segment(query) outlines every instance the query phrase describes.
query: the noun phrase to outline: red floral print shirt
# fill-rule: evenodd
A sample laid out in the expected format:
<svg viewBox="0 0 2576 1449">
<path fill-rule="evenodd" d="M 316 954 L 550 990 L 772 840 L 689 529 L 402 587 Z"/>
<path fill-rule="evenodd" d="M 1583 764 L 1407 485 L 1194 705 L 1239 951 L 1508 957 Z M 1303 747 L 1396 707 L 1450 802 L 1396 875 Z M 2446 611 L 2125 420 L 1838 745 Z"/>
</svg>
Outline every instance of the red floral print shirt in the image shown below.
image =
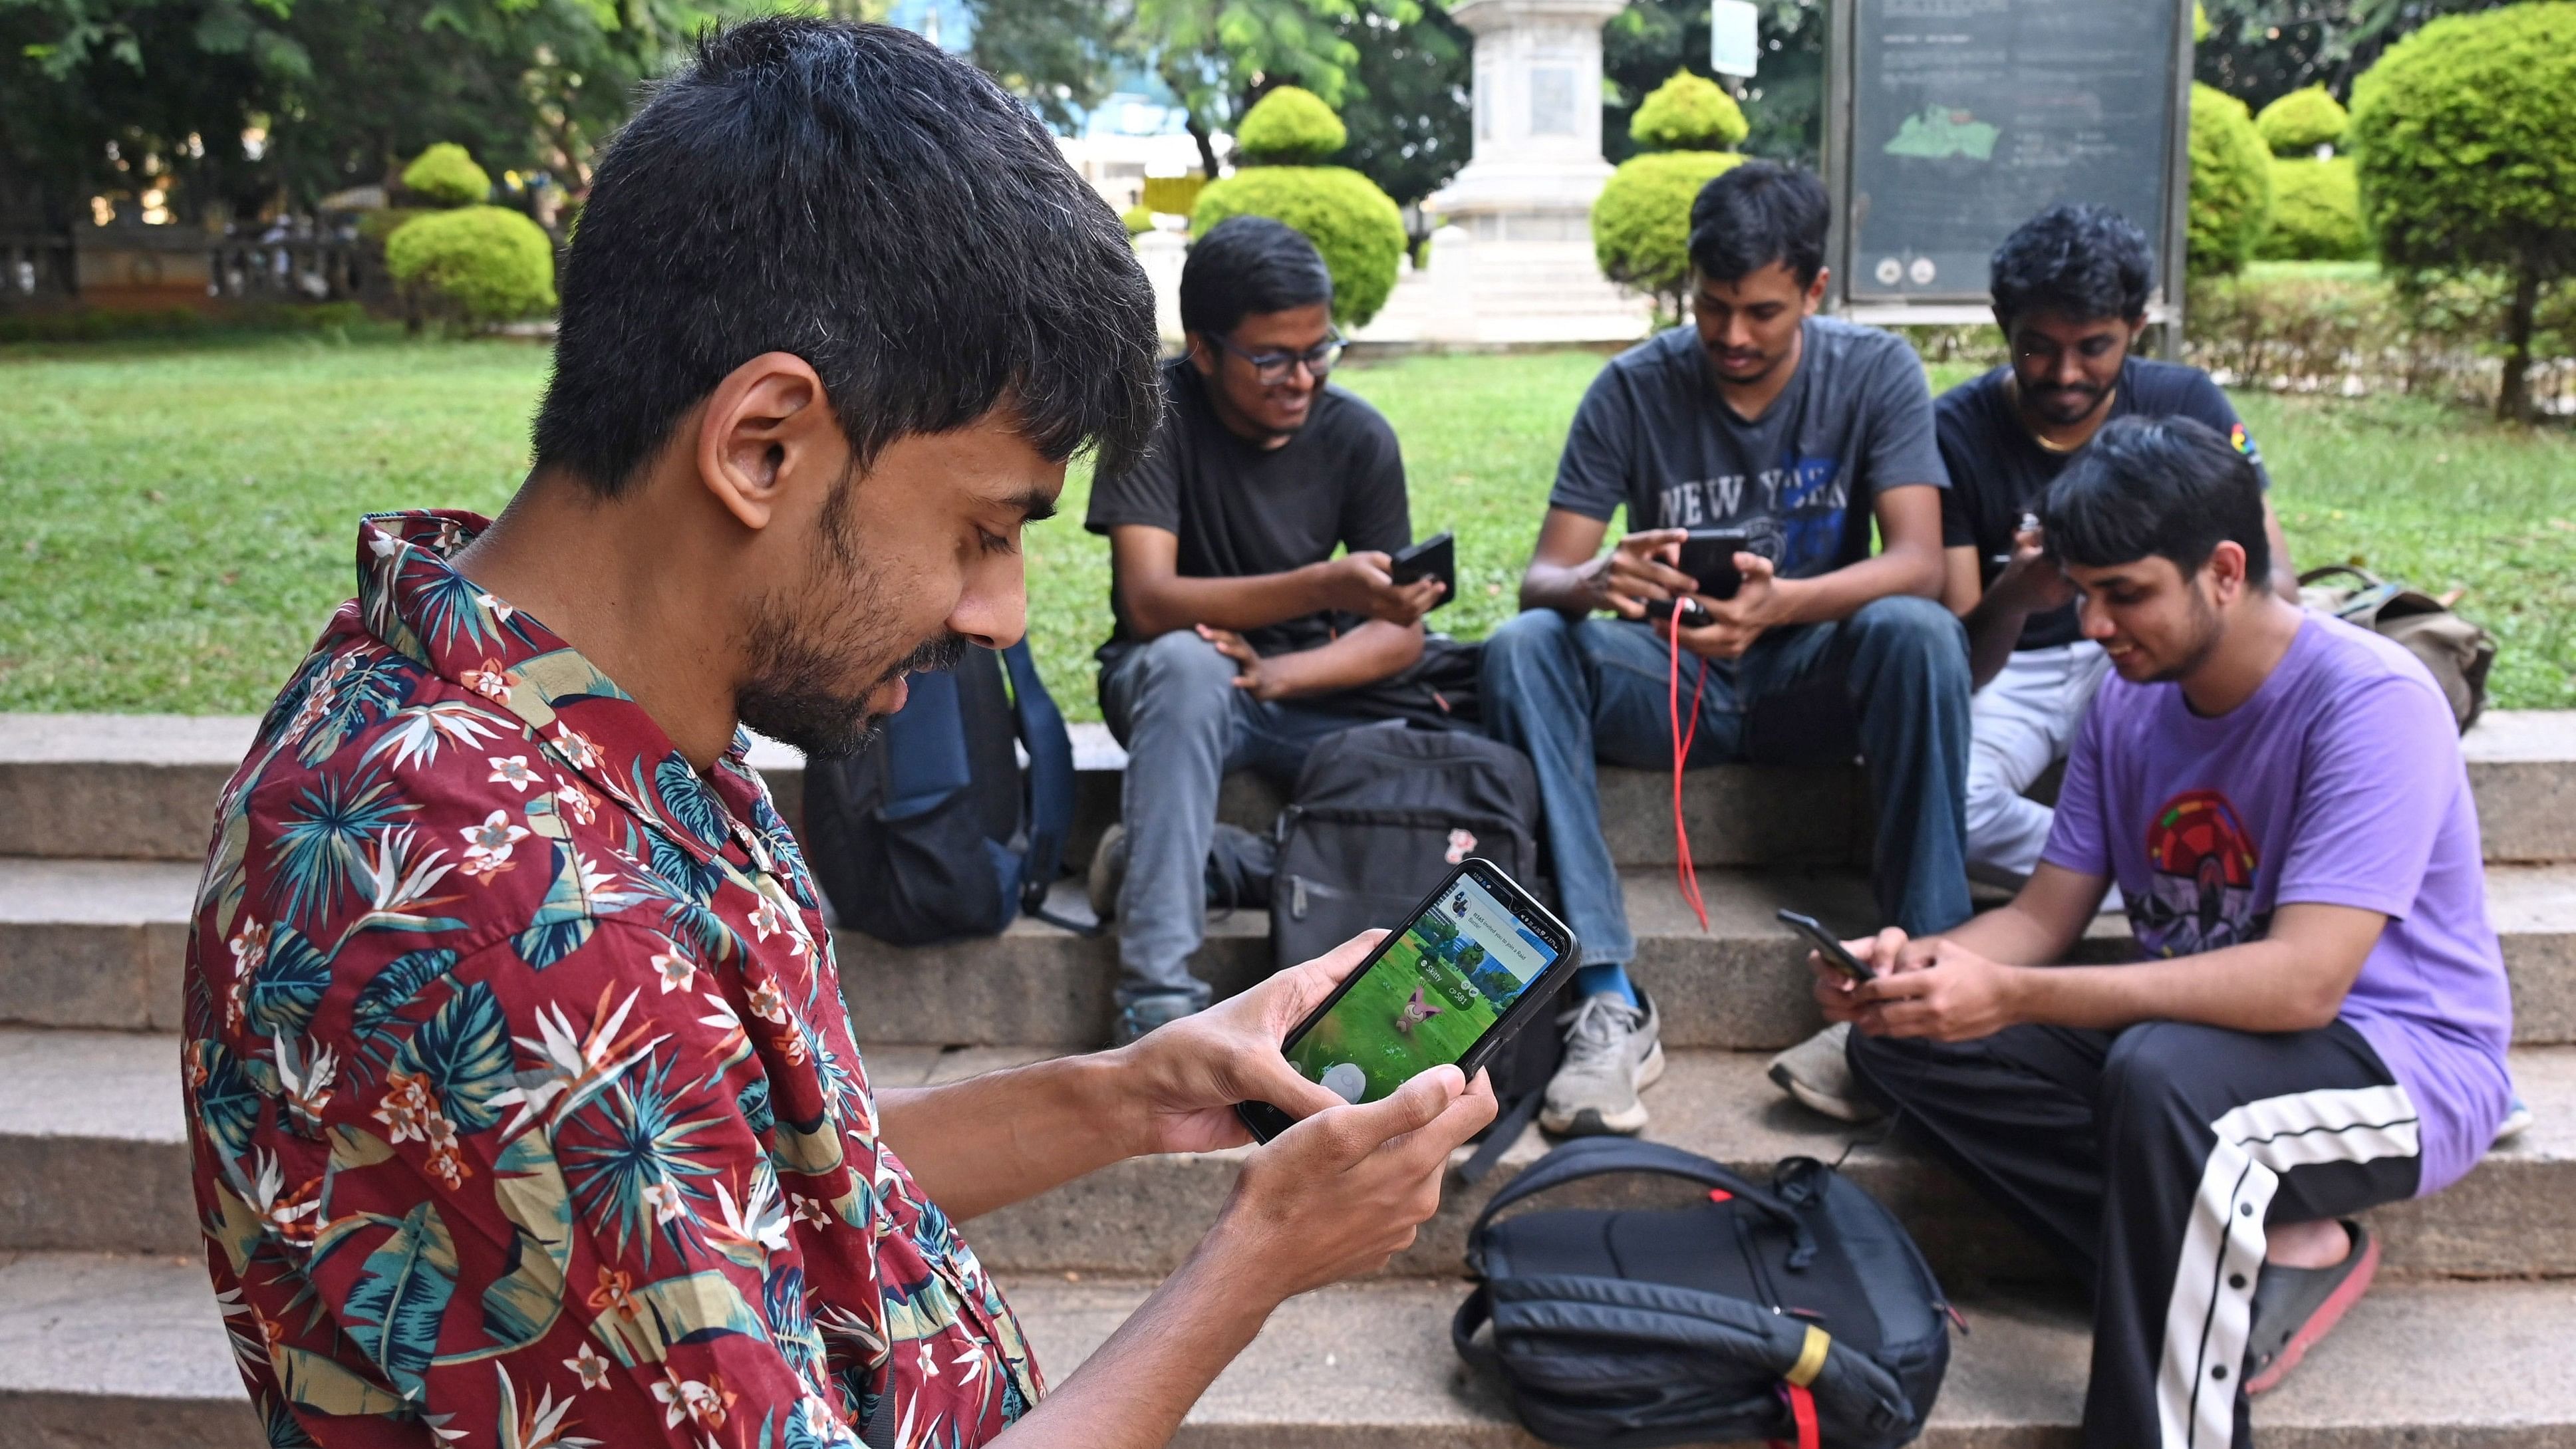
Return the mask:
<svg viewBox="0 0 2576 1449">
<path fill-rule="evenodd" d="M 853 1444 L 870 1425 L 904 1445 L 957 1449 L 990 1439 L 1033 1403 L 1042 1385 L 1017 1323 L 969 1249 L 883 1143 L 809 872 L 738 739 L 702 776 L 636 703 L 536 620 L 480 589 L 446 561 L 485 524 L 464 513 L 370 517 L 359 529 L 359 585 L 264 720 L 251 754 L 225 791 L 188 945 L 184 1066 L 197 1199 L 214 1286 L 253 1402 L 276 1446 L 738 1446 L 761 1449 Z"/>
</svg>

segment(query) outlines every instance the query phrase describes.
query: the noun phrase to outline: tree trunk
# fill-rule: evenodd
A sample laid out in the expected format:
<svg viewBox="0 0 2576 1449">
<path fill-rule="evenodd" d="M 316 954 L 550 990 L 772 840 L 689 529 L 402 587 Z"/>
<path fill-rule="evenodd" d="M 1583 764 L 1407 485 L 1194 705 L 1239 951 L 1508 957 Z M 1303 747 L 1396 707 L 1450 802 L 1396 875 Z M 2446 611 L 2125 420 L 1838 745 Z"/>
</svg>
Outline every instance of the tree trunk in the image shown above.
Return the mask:
<svg viewBox="0 0 2576 1449">
<path fill-rule="evenodd" d="M 1220 176 L 1218 159 L 1212 145 L 1211 132 L 1194 111 L 1187 111 L 1185 115 L 1186 129 L 1196 144 L 1202 164 L 1205 179 L 1212 182 Z"/>
<path fill-rule="evenodd" d="M 2528 377 L 2540 280 L 2537 264 L 2526 256 L 2516 271 L 2514 290 L 2507 321 L 2507 346 L 2496 410 L 2498 420 L 2517 422 L 2529 421 L 2532 413 Z"/>
</svg>

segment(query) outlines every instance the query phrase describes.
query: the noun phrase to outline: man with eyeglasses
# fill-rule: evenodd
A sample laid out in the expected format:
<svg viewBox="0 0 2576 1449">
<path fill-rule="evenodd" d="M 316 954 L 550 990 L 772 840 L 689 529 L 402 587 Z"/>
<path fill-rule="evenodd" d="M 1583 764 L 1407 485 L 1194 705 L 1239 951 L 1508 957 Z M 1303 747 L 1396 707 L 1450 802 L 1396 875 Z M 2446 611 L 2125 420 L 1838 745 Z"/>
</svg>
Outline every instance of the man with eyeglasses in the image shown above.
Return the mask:
<svg viewBox="0 0 2576 1449">
<path fill-rule="evenodd" d="M 1085 526 L 1112 541 L 1114 633 L 1098 652 L 1102 713 L 1132 758 L 1122 786 L 1122 826 L 1102 842 L 1093 870 L 1093 905 L 1119 923 L 1119 1042 L 1207 1006 L 1211 990 L 1190 968 L 1203 939 L 1219 785 L 1229 769 L 1253 768 L 1286 786 L 1320 736 L 1368 720 L 1350 694 L 1409 669 L 1423 652 L 1422 616 L 1441 595 L 1435 579 L 1398 586 L 1389 576 L 1390 555 L 1412 541 L 1401 455 L 1392 429 L 1369 404 L 1325 381 L 1343 346 L 1331 323 L 1332 279 L 1312 243 L 1271 218 L 1237 217 L 1218 224 L 1192 247 L 1178 297 L 1188 350 L 1163 366 L 1164 412 L 1143 462 L 1094 481 Z M 1216 867 L 1221 874 L 1267 882 L 1256 839 L 1236 833 Z"/>
</svg>

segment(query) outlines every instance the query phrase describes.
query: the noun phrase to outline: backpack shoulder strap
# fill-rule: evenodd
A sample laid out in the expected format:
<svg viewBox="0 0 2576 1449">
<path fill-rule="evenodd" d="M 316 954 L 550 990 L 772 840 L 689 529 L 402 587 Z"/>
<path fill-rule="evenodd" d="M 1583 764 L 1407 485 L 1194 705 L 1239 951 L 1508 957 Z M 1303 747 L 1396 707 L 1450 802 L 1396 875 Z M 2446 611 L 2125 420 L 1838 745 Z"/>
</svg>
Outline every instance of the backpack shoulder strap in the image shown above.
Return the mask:
<svg viewBox="0 0 2576 1449">
<path fill-rule="evenodd" d="M 1797 1212 L 1773 1193 L 1710 1159 L 1662 1144 L 1619 1137 L 1580 1137 L 1550 1153 L 1497 1192 L 1480 1213 L 1470 1233 L 1471 1244 L 1501 1210 L 1537 1194 L 1583 1179 L 1614 1173 L 1650 1173 L 1675 1177 L 1724 1191 L 1789 1228 L 1795 1237 L 1794 1254 L 1812 1255 L 1815 1245 L 1811 1230 Z"/>
<path fill-rule="evenodd" d="M 1020 741 L 1027 754 L 1028 842 L 1022 876 L 1023 910 L 1033 916 L 1064 925 L 1043 907 L 1048 890 L 1060 874 L 1064 844 L 1074 821 L 1076 794 L 1075 766 L 1069 733 L 1060 710 L 1040 679 L 1026 638 L 1000 652 L 1010 680 L 1014 716 Z"/>
</svg>

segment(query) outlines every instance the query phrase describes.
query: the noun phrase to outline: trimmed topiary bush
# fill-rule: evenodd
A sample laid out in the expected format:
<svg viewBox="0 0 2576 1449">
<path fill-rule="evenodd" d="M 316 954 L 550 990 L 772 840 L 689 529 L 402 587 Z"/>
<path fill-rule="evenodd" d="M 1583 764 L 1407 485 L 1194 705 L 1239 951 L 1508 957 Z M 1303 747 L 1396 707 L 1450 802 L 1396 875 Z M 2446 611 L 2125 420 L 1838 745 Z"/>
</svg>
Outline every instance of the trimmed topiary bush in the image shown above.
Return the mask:
<svg viewBox="0 0 2576 1449">
<path fill-rule="evenodd" d="M 2272 162 L 2273 203 L 2267 228 L 2256 249 L 2256 257 L 2266 260 L 2336 261 L 2363 259 L 2369 251 L 2361 216 L 2355 165 L 2350 157 L 2325 158 L 2282 156 Z"/>
<path fill-rule="evenodd" d="M 2386 265 L 2403 274 L 2456 277 L 2481 272 L 2510 278 L 2510 299 L 2502 309 L 2505 355 L 2497 412 L 2510 419 L 2529 415 L 2528 375 L 2541 293 L 2576 270 L 2576 45 L 2576 3 L 2528 3 L 2434 20 L 2392 46 L 2355 84 L 2349 141 L 2357 157 L 2362 212 Z"/>
<path fill-rule="evenodd" d="M 1348 329 L 1364 326 L 1382 308 L 1393 287 L 1407 240 L 1400 211 L 1392 199 L 1360 172 L 1342 167 L 1266 165 L 1246 169 L 1204 187 L 1192 215 L 1191 235 L 1196 239 L 1226 217 L 1255 214 L 1276 219 L 1304 234 L 1320 251 L 1334 282 L 1333 316 Z"/>
<path fill-rule="evenodd" d="M 2242 102 L 2205 84 L 2195 83 L 2191 92 L 2187 267 L 2195 275 L 2229 275 L 2241 270 L 2264 231 L 2271 205 L 2271 157 Z"/>
<path fill-rule="evenodd" d="M 556 306 L 553 245 L 543 230 L 523 213 L 492 206 L 472 206 L 421 216 L 398 229 L 386 242 L 387 268 L 396 283 L 429 315 L 477 326 L 549 312 Z"/>
<path fill-rule="evenodd" d="M 2346 109 L 2320 84 L 2289 92 L 2269 103 L 2255 118 L 2257 131 L 2276 156 L 2309 156 L 2320 146 L 2333 146 L 2342 139 L 2349 119 Z"/>
<path fill-rule="evenodd" d="M 1649 151 L 1725 151 L 1744 139 L 1750 129 L 1737 103 L 1715 81 L 1681 70 L 1645 97 L 1631 119 L 1628 134 L 1642 148 Z"/>
<path fill-rule="evenodd" d="M 1192 214 L 1198 197 L 1205 184 L 1205 178 L 1195 174 L 1174 177 L 1148 177 L 1144 179 L 1142 204 L 1152 212 L 1188 217 Z"/>
<path fill-rule="evenodd" d="M 1678 322 L 1689 284 L 1688 219 L 1693 201 L 1709 180 L 1741 163 L 1744 157 L 1730 152 L 1675 151 L 1639 155 L 1617 167 L 1593 205 L 1591 220 L 1596 259 L 1604 275 L 1612 281 L 1653 297 L 1662 322 Z"/>
<path fill-rule="evenodd" d="M 463 146 L 446 141 L 429 146 L 402 171 L 401 186 L 442 206 L 459 207 L 485 202 L 493 189 L 490 177 L 472 158 Z"/>
<path fill-rule="evenodd" d="M 1121 220 L 1130 236 L 1139 235 L 1153 229 L 1153 210 L 1141 204 L 1121 212 Z"/>
<path fill-rule="evenodd" d="M 1347 128 L 1329 106 L 1312 92 L 1296 86 L 1280 86 L 1270 91 L 1246 113 L 1235 134 L 1235 154 L 1240 163 L 1254 165 L 1311 165 L 1325 161 L 1341 151 L 1347 142 Z"/>
</svg>

